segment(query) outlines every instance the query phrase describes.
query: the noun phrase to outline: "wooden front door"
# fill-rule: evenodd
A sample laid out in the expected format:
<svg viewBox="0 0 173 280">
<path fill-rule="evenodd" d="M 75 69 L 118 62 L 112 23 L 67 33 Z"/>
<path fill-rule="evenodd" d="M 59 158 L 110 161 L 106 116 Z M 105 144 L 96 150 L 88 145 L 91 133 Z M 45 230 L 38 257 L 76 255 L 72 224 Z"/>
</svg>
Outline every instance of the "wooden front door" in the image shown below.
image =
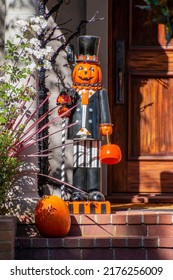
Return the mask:
<svg viewBox="0 0 173 280">
<path fill-rule="evenodd" d="M 149 25 L 145 24 L 149 17 L 149 13 L 136 7 L 138 4 L 144 4 L 144 1 L 136 0 L 111 0 L 109 8 L 109 97 L 111 109 L 113 128 L 112 143 L 118 144 L 121 148 L 123 157 L 121 163 L 108 168 L 108 197 L 114 198 L 119 193 L 123 194 L 144 193 L 152 195 L 154 194 L 173 193 L 173 41 L 166 48 L 166 43 L 163 25 Z"/>
</svg>

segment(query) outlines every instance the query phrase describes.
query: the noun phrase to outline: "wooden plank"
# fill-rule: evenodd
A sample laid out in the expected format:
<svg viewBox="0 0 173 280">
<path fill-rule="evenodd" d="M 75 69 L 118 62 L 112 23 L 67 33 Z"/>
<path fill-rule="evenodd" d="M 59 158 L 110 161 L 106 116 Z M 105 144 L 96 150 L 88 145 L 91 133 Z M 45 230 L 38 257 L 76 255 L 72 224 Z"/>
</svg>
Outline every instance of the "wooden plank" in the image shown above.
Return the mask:
<svg viewBox="0 0 173 280">
<path fill-rule="evenodd" d="M 128 162 L 128 177 L 127 188 L 129 192 L 147 192 L 155 192 L 159 193 L 166 192 L 173 192 L 173 162 L 165 162 L 163 163 L 159 161 L 153 161 L 155 162 L 147 161 L 137 161 L 135 162 Z"/>
<path fill-rule="evenodd" d="M 171 75 L 173 72 L 173 51 L 171 50 L 160 49 L 158 50 L 150 50 L 146 51 L 141 49 L 140 50 L 136 50 L 134 51 L 130 50 L 128 54 L 128 65 L 129 69 L 131 72 L 136 71 L 144 71 L 149 73 L 152 72 L 156 75 L 157 74 L 153 71 L 159 71 L 163 75 L 165 71 L 165 77 L 169 71 Z"/>
</svg>

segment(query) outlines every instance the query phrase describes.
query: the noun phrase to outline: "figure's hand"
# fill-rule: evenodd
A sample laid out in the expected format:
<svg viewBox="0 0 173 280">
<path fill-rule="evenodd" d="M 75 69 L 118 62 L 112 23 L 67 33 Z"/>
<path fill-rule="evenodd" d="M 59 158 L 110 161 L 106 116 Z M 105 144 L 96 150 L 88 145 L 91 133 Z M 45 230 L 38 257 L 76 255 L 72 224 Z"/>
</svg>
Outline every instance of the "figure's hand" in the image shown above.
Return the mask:
<svg viewBox="0 0 173 280">
<path fill-rule="evenodd" d="M 100 127 L 100 133 L 101 135 L 105 136 L 109 135 L 108 136 L 112 134 L 113 131 L 112 126 L 114 126 L 110 123 L 111 124 L 101 124 Z"/>
</svg>

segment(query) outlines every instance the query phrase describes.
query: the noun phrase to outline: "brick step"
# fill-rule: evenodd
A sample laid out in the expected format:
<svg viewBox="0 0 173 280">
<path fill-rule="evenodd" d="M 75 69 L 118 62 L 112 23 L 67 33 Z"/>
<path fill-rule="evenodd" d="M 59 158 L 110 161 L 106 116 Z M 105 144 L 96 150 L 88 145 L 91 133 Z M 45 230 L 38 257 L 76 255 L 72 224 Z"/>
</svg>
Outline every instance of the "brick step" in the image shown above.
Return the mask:
<svg viewBox="0 0 173 280">
<path fill-rule="evenodd" d="M 173 260 L 173 211 L 145 211 L 147 210 L 138 211 L 132 210 L 134 211 L 118 211 L 112 214 L 97 214 L 71 215 L 72 221 L 71 229 L 67 237 L 61 238 L 49 238 L 41 237 L 34 224 L 32 225 L 18 225 L 18 230 L 16 240 L 16 245 L 15 258 L 19 259 L 90 259 L 139 259 L 143 260 L 150 259 L 169 259 Z"/>
<path fill-rule="evenodd" d="M 106 237 L 101 238 L 97 237 L 96 238 L 90 237 L 76 237 L 54 238 L 38 238 L 36 237 L 32 238 L 24 237 L 16 238 L 16 248 L 15 259 L 42 260 L 47 260 L 51 259 L 58 260 L 73 260 L 71 259 L 82 260 L 95 259 L 104 260 L 111 259 L 122 260 L 122 259 L 126 260 L 137 259 L 141 260 L 154 259 L 160 259 L 173 260 L 173 237 L 168 238 L 160 237 L 141 237 L 135 236 L 133 237 L 114 237 L 110 238 Z"/>
<path fill-rule="evenodd" d="M 169 237 L 173 237 L 173 211 L 145 211 L 147 210 L 138 211 L 132 210 L 134 211 L 118 211 L 113 214 L 83 214 L 71 215 L 71 219 L 72 223 L 71 225 L 71 229 L 68 235 L 71 236 L 97 237 L 103 237 L 142 236 L 157 236 L 159 231 L 159 236 Z M 40 236 L 38 230 L 34 224 L 19 224 L 17 234 L 19 236 L 25 236 L 29 235 Z"/>
</svg>

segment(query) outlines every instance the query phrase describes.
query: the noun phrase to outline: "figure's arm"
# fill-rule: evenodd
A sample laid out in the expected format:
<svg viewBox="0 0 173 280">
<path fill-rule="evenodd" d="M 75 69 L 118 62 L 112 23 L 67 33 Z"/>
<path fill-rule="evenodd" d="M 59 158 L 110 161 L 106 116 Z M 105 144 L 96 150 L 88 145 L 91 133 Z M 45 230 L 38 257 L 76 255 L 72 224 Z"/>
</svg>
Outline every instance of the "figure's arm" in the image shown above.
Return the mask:
<svg viewBox="0 0 173 280">
<path fill-rule="evenodd" d="M 103 90 L 100 90 L 99 100 L 100 102 L 101 118 L 100 127 L 100 131 L 101 135 L 105 136 L 113 134 L 112 133 L 112 126 L 110 114 L 108 98 L 107 91 L 106 89 L 101 89 Z"/>
<path fill-rule="evenodd" d="M 68 94 L 71 98 L 71 102 L 72 104 L 70 105 L 74 105 L 78 100 L 78 96 L 75 89 L 71 88 L 69 89 L 68 90 Z"/>
</svg>

